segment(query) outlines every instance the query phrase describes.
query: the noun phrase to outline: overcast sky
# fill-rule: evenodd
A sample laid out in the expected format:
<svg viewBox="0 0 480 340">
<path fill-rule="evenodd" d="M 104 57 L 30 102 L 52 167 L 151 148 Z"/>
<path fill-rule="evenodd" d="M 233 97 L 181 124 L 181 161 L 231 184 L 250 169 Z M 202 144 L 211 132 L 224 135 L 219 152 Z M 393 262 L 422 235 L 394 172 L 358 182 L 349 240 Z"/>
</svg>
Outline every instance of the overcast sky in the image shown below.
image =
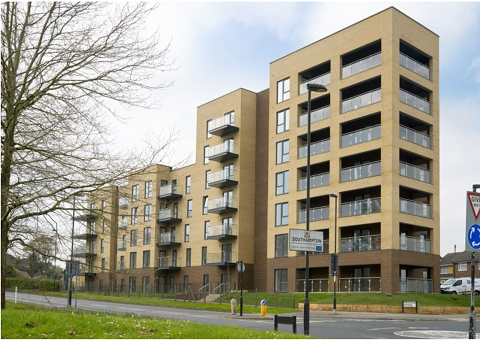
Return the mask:
<svg viewBox="0 0 480 340">
<path fill-rule="evenodd" d="M 463 251 L 465 246 L 466 190 L 472 191 L 472 185 L 480 182 L 480 3 L 434 2 L 367 3 L 315 2 L 293 3 L 289 2 L 237 3 L 163 2 L 148 26 L 159 27 L 164 43 L 172 39 L 171 53 L 176 59 L 177 70 L 165 76 L 169 80 L 175 79 L 175 85 L 161 93 L 162 109 L 149 111 L 136 110 L 122 113 L 126 117 L 135 118 L 125 127 L 117 127 L 119 144 L 140 145 L 142 136 L 149 132 L 168 131 L 174 124 L 183 138 L 175 147 L 176 152 L 171 164 L 178 160 L 191 156 L 190 164 L 195 161 L 196 110 L 198 106 L 241 87 L 258 93 L 269 86 L 269 63 L 304 46 L 342 29 L 391 6 L 395 7 L 440 36 L 440 115 L 441 205 L 441 256 L 454 251 L 455 244 L 457 251 Z"/>
</svg>

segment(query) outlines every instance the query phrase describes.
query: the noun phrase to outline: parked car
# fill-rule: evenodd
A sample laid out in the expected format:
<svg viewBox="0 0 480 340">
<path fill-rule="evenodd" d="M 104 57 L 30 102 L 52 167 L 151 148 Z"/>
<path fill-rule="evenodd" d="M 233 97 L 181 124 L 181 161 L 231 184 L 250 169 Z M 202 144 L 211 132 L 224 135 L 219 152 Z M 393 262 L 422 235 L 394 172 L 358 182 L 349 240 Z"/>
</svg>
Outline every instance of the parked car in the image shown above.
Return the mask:
<svg viewBox="0 0 480 340">
<path fill-rule="evenodd" d="M 450 294 L 470 294 L 471 290 L 471 279 L 467 277 L 462 278 L 453 278 L 449 279 L 442 284 L 441 283 L 440 289 L 441 293 Z M 475 286 L 474 290 L 476 295 L 480 295 L 480 279 L 475 279 Z"/>
</svg>

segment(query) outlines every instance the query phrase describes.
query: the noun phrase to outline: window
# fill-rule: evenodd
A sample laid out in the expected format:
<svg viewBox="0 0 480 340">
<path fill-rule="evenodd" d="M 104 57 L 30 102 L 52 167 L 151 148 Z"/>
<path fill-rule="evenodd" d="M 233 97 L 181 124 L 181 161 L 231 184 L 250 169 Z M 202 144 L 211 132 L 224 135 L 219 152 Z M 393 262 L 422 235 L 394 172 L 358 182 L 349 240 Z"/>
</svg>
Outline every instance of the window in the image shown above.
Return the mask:
<svg viewBox="0 0 480 340">
<path fill-rule="evenodd" d="M 90 209 L 91 213 L 95 213 L 94 212 L 96 209 L 96 203 L 94 202 L 90 204 Z"/>
<path fill-rule="evenodd" d="M 123 293 L 125 292 L 125 280 L 123 277 L 120 282 L 120 292 Z"/>
<path fill-rule="evenodd" d="M 233 164 L 228 164 L 223 167 L 223 172 L 224 178 L 222 179 L 227 180 L 232 180 L 234 179 L 233 176 L 234 171 Z"/>
<path fill-rule="evenodd" d="M 276 143 L 277 147 L 277 151 L 276 164 L 280 164 L 285 163 L 289 161 L 289 140 L 286 140 Z"/>
<path fill-rule="evenodd" d="M 274 288 L 275 292 L 287 292 L 288 288 L 288 270 L 286 269 L 276 269 L 274 272 Z"/>
<path fill-rule="evenodd" d="M 188 218 L 192 217 L 193 213 L 193 200 L 188 200 L 187 203 L 187 218 Z"/>
<path fill-rule="evenodd" d="M 149 181 L 145 182 L 145 198 L 151 198 L 152 196 L 152 190 L 153 186 L 152 181 Z"/>
<path fill-rule="evenodd" d="M 127 226 L 127 218 L 126 216 L 122 216 L 121 219 L 121 228 L 126 228 Z"/>
<path fill-rule="evenodd" d="M 466 271 L 467 269 L 467 263 L 465 262 L 463 263 L 458 263 L 458 271 Z"/>
<path fill-rule="evenodd" d="M 286 203 L 282 203 L 276 204 L 276 209 L 275 226 L 281 226 L 288 225 L 288 215 L 289 215 L 288 211 L 289 207 L 288 202 L 284 202 Z"/>
<path fill-rule="evenodd" d="M 185 242 L 189 242 L 190 234 L 190 226 L 191 225 L 187 224 L 185 226 Z"/>
<path fill-rule="evenodd" d="M 212 120 L 208 120 L 207 123 L 207 134 L 206 138 L 208 139 L 212 137 L 211 133 L 210 135 L 210 131 L 212 128 Z"/>
<path fill-rule="evenodd" d="M 205 246 L 203 247 L 202 248 L 202 265 L 206 265 L 207 261 L 207 247 Z"/>
<path fill-rule="evenodd" d="M 210 225 L 210 221 L 205 221 L 204 239 L 207 239 Z"/>
<path fill-rule="evenodd" d="M 136 291 L 136 277 L 130 277 L 129 280 L 129 289 L 130 293 L 135 293 Z"/>
<path fill-rule="evenodd" d="M 281 111 L 277 112 L 277 126 L 276 130 L 277 134 L 282 133 L 289 130 L 290 120 L 290 109 L 286 109 Z"/>
<path fill-rule="evenodd" d="M 206 171 L 206 175 L 205 188 L 208 189 L 210 188 L 210 185 L 209 184 L 211 180 L 211 170 L 207 170 L 209 171 Z"/>
<path fill-rule="evenodd" d="M 103 220 L 102 227 L 102 233 L 105 234 L 106 232 L 106 227 L 107 221 L 105 220 Z"/>
<path fill-rule="evenodd" d="M 152 205 L 150 204 L 144 206 L 144 222 L 151 221 L 152 217 Z"/>
<path fill-rule="evenodd" d="M 145 227 L 143 233 L 143 244 L 146 245 L 150 244 L 151 242 L 151 227 Z"/>
<path fill-rule="evenodd" d="M 122 238 L 122 249 L 126 249 L 127 239 L 127 235 L 123 235 Z"/>
<path fill-rule="evenodd" d="M 101 208 L 102 212 L 105 212 L 106 210 L 106 201 L 104 200 L 102 200 L 101 204 Z"/>
<path fill-rule="evenodd" d="M 285 194 L 289 192 L 289 171 L 285 171 L 276 174 L 276 195 L 280 195 Z"/>
<path fill-rule="evenodd" d="M 149 268 L 150 266 L 150 250 L 146 250 L 148 251 L 143 251 L 143 268 Z"/>
<path fill-rule="evenodd" d="M 287 257 L 288 255 L 288 234 L 282 234 L 280 235 L 276 235 L 275 238 L 275 257 Z"/>
<path fill-rule="evenodd" d="M 135 252 L 131 252 L 130 255 L 130 267 L 128 268 L 133 269 L 137 268 L 136 267 L 136 257 L 137 253 Z"/>
<path fill-rule="evenodd" d="M 233 219 L 232 217 L 228 217 L 226 218 L 222 218 L 222 225 L 223 229 L 222 233 L 228 235 L 233 235 L 232 227 L 233 225 Z"/>
<path fill-rule="evenodd" d="M 137 244 L 137 230 L 132 230 L 131 233 L 130 246 L 136 246 Z"/>
<path fill-rule="evenodd" d="M 204 164 L 208 164 L 209 162 L 209 146 L 205 146 L 204 149 Z"/>
<path fill-rule="evenodd" d="M 186 251 L 186 267 L 190 267 L 191 265 L 191 248 L 187 248 Z"/>
<path fill-rule="evenodd" d="M 122 271 L 126 269 L 125 264 L 126 266 L 125 261 L 125 256 L 120 256 L 120 270 Z"/>
<path fill-rule="evenodd" d="M 101 263 L 101 272 L 103 273 L 105 272 L 106 262 L 105 258 L 102 258 Z"/>
<path fill-rule="evenodd" d="M 208 196 L 204 196 L 203 199 L 203 215 L 209 214 L 208 213 Z"/>
<path fill-rule="evenodd" d="M 132 185 L 132 202 L 134 202 L 138 200 L 138 185 L 134 185 L 133 187 Z"/>
<path fill-rule="evenodd" d="M 89 234 L 95 234 L 95 222 L 93 221 L 89 223 Z"/>
<path fill-rule="evenodd" d="M 138 207 L 133 207 L 135 208 L 131 208 L 131 224 L 136 224 L 138 221 Z"/>
<path fill-rule="evenodd" d="M 187 176 L 186 179 L 186 194 L 189 194 L 191 190 L 191 176 Z"/>
<path fill-rule="evenodd" d="M 185 275 L 184 278 L 184 293 L 188 293 L 189 285 L 189 279 L 188 275 Z"/>
<path fill-rule="evenodd" d="M 101 253 L 104 253 L 104 239 L 101 239 L 100 243 Z"/>
<path fill-rule="evenodd" d="M 142 279 L 142 293 L 146 293 L 149 292 L 150 288 L 150 277 L 148 276 L 143 276 Z"/>
<path fill-rule="evenodd" d="M 448 268 L 445 266 L 441 266 L 440 269 L 440 274 L 448 274 Z M 480 266 L 480 261 L 479 264 Z"/>
<path fill-rule="evenodd" d="M 277 103 L 279 103 L 287 100 L 290 99 L 290 80 L 291 79 L 287 78 L 277 82 Z"/>
</svg>

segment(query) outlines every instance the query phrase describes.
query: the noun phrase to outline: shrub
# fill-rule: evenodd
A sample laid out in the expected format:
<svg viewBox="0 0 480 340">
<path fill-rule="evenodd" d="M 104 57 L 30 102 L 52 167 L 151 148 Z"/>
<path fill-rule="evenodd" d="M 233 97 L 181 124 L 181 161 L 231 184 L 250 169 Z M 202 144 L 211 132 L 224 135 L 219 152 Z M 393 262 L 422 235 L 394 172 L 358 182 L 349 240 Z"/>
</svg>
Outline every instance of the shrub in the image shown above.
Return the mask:
<svg viewBox="0 0 480 340">
<path fill-rule="evenodd" d="M 33 290 L 50 291 L 54 291 L 54 283 L 55 285 L 55 291 L 59 291 L 59 282 L 57 281 L 54 282 L 53 280 L 41 279 L 19 278 L 20 277 L 14 278 L 6 277 L 5 288 L 8 290 L 14 290 L 16 286 L 20 290 Z"/>
</svg>

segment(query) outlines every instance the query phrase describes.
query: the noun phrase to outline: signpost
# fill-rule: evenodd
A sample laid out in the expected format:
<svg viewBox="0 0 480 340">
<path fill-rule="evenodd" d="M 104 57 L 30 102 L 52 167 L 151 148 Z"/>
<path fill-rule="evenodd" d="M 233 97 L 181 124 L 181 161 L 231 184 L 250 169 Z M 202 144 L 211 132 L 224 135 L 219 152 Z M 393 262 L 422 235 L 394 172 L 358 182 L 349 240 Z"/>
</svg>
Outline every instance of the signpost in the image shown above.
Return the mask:
<svg viewBox="0 0 480 340">
<path fill-rule="evenodd" d="M 240 316 L 243 316 L 243 273 L 245 270 L 245 265 L 243 261 L 238 261 L 237 264 L 237 268 L 240 274 L 240 287 L 241 291 L 240 300 Z"/>
<path fill-rule="evenodd" d="M 289 249 L 292 251 L 318 252 L 323 252 L 323 231 L 315 231 L 300 229 L 289 229 Z"/>
</svg>

